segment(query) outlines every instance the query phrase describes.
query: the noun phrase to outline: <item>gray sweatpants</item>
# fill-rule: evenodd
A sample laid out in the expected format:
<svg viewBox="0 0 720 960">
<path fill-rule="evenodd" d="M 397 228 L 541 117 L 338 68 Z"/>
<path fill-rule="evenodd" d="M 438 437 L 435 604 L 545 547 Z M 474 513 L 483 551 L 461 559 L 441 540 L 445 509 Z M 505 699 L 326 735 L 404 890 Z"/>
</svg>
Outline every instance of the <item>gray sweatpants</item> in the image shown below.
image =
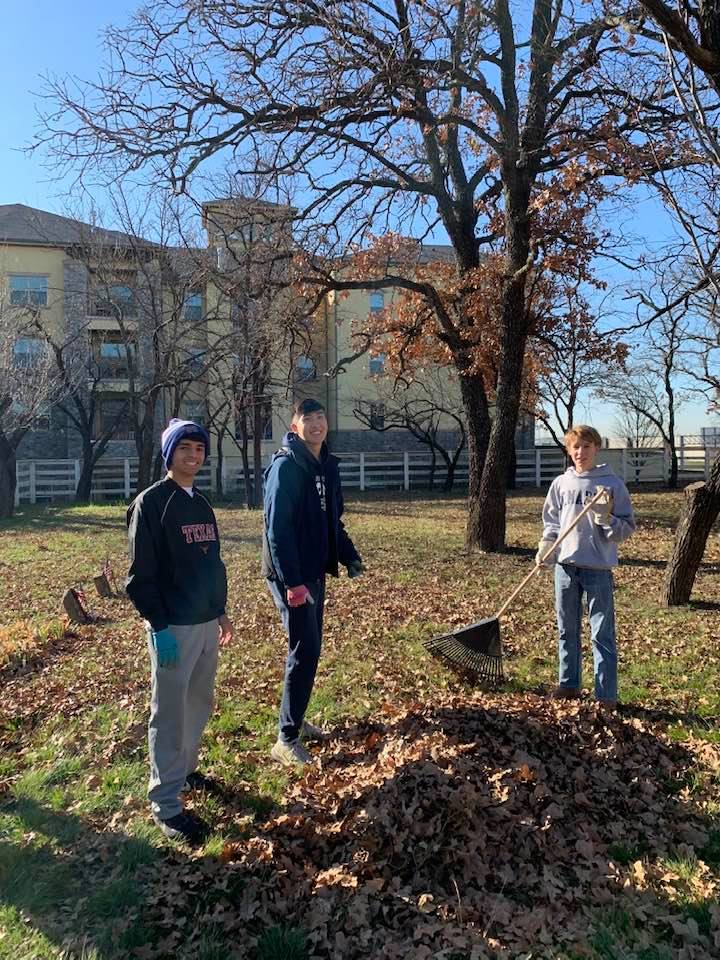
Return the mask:
<svg viewBox="0 0 720 960">
<path fill-rule="evenodd" d="M 148 795 L 153 813 L 161 819 L 168 820 L 182 811 L 180 796 L 187 775 L 196 769 L 201 738 L 213 707 L 215 675 L 217 670 L 219 633 L 218 619 L 197 625 L 168 625 L 178 641 L 178 665 L 171 669 L 158 667 L 156 654 L 148 628 L 148 645 L 151 661 L 151 705 L 148 729 L 150 772 Z"/>
</svg>

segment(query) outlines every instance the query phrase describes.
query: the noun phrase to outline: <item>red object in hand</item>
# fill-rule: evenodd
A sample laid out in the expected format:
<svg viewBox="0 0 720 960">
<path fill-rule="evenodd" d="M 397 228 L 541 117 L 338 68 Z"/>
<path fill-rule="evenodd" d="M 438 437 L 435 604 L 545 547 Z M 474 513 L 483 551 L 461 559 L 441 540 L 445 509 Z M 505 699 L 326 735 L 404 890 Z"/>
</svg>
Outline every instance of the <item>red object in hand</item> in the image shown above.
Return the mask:
<svg viewBox="0 0 720 960">
<path fill-rule="evenodd" d="M 304 584 L 287 589 L 287 602 L 290 607 L 297 607 L 302 605 L 309 601 L 312 603 L 312 597 L 310 592 Z"/>
</svg>

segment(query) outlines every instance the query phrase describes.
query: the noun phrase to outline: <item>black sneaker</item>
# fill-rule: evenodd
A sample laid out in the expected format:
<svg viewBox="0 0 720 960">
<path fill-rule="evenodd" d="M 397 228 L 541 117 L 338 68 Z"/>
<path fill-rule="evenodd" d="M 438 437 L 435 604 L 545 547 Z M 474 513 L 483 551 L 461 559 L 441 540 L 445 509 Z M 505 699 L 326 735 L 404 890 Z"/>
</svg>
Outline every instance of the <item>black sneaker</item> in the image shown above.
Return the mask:
<svg viewBox="0 0 720 960">
<path fill-rule="evenodd" d="M 198 791 L 205 792 L 212 795 L 222 796 L 225 794 L 225 790 L 218 780 L 197 770 L 187 775 L 182 792 Z"/>
<path fill-rule="evenodd" d="M 208 825 L 199 818 L 182 811 L 173 817 L 163 820 L 153 814 L 153 819 L 165 836 L 172 840 L 184 841 L 192 845 L 199 845 L 205 838 L 209 831 Z"/>
</svg>

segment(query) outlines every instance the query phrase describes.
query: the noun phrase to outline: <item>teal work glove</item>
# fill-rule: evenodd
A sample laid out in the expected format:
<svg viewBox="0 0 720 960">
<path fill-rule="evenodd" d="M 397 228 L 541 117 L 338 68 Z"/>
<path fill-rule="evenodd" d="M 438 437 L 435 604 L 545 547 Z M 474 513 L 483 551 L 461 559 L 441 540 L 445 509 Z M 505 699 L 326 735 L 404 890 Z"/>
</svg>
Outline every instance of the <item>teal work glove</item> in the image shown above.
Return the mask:
<svg viewBox="0 0 720 960">
<path fill-rule="evenodd" d="M 152 631 L 151 634 L 152 641 L 157 655 L 158 666 L 164 668 L 173 668 L 177 667 L 178 661 L 178 647 L 176 638 L 169 628 L 165 628 L 159 631 Z"/>
<path fill-rule="evenodd" d="M 365 568 L 361 559 L 358 559 L 347 565 L 348 577 L 352 579 L 359 577 L 365 572 Z"/>
</svg>

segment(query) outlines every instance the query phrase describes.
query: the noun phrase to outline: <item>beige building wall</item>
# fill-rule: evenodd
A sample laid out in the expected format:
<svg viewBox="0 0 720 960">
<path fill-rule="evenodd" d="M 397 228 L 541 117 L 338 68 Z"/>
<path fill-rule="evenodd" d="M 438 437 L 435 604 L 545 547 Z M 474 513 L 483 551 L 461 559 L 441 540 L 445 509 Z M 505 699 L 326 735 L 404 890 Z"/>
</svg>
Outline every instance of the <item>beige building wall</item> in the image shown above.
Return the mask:
<svg viewBox="0 0 720 960">
<path fill-rule="evenodd" d="M 62 330 L 64 323 L 64 276 L 63 265 L 66 258 L 64 251 L 56 248 L 21 244 L 0 245 L 0 282 L 2 282 L 2 299 L 6 306 L 10 304 L 10 277 L 14 275 L 45 277 L 48 283 L 48 305 L 43 309 L 43 324 L 47 320 L 54 330 Z"/>
<path fill-rule="evenodd" d="M 345 370 L 331 381 L 331 429 L 342 431 L 371 431 L 355 417 L 353 411 L 358 401 L 390 403 L 393 387 L 393 377 L 387 370 L 379 376 L 372 371 L 377 368 L 378 357 L 367 353 L 348 364 Z M 342 358 L 351 356 L 357 351 L 359 342 L 353 338 L 353 330 L 365 322 L 372 307 L 371 292 L 366 290 L 353 290 L 345 294 L 331 294 L 327 299 L 328 354 L 330 366 Z M 433 366 L 428 368 L 426 381 L 429 385 L 438 381 L 446 398 L 461 406 L 459 386 L 451 368 Z M 392 309 L 397 292 L 390 287 L 383 291 L 385 309 Z M 404 400 L 427 395 L 421 388 L 410 386 L 402 395 Z M 446 416 L 441 422 L 441 429 L 453 430 L 457 425 Z M 423 374 L 419 373 L 417 379 L 422 380 Z"/>
</svg>

